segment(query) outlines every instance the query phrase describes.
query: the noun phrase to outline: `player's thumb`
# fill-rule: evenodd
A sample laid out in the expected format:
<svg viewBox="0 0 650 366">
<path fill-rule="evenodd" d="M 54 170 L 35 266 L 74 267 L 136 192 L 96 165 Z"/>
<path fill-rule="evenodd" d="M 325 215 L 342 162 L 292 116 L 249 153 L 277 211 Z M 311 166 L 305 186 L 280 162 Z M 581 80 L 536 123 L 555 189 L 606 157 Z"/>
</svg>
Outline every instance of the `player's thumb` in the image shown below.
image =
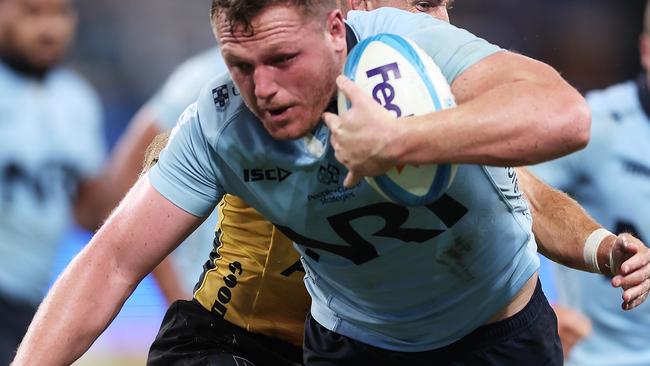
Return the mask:
<svg viewBox="0 0 650 366">
<path fill-rule="evenodd" d="M 358 105 L 367 101 L 370 97 L 364 93 L 364 91 L 350 79 L 343 75 L 339 75 L 336 80 L 336 83 L 339 90 L 345 96 L 347 100 L 351 102 L 352 106 Z"/>
<path fill-rule="evenodd" d="M 357 174 L 353 171 L 349 171 L 346 176 L 343 184 L 345 188 L 350 188 L 354 186 L 359 183 L 359 182 L 362 178 L 362 176 Z"/>
<path fill-rule="evenodd" d="M 330 131 L 336 131 L 341 123 L 341 118 L 337 115 L 333 113 L 327 112 L 322 113 L 322 118 L 325 124 L 326 124 Z"/>
<path fill-rule="evenodd" d="M 639 251 L 638 246 L 630 239 L 629 234 L 623 234 L 617 236 L 617 241 L 620 241 L 620 247 L 623 254 L 623 261 L 624 261 L 630 258 Z"/>
</svg>

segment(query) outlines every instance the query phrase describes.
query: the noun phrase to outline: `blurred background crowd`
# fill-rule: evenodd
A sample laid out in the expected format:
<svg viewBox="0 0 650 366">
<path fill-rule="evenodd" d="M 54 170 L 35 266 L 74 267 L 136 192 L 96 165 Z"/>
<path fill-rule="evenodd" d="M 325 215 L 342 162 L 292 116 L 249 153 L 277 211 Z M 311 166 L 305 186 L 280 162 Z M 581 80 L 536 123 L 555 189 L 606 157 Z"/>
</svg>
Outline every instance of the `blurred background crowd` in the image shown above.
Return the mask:
<svg viewBox="0 0 650 366">
<path fill-rule="evenodd" d="M 181 61 L 215 44 L 209 25 L 209 0 L 144 0 L 125 2 L 95 0 L 76 3 L 79 13 L 79 30 L 67 63 L 86 77 L 97 90 L 104 106 L 106 134 L 109 147 L 113 145 L 137 109 L 158 89 L 169 74 Z M 582 92 L 603 87 L 635 76 L 639 71 L 638 35 L 641 30 L 645 0 L 532 0 L 522 1 L 500 0 L 456 0 L 450 12 L 452 22 L 498 45 L 544 61 L 558 69 L 566 79 Z M 143 282 L 111 328 L 77 364 L 115 364 L 115 359 L 106 359 L 107 355 L 125 357 L 121 362 L 132 356 L 143 358 L 156 332 L 166 306 L 152 281 Z M 62 246 L 57 272 L 61 270 L 88 239 L 89 233 L 72 227 Z"/>
</svg>

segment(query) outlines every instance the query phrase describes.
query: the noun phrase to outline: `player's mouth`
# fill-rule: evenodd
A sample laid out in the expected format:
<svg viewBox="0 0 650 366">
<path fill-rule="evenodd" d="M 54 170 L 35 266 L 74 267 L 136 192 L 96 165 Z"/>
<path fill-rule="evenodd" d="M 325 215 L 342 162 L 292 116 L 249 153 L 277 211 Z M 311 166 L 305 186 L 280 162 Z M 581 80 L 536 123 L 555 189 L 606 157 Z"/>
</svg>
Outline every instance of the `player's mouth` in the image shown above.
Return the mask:
<svg viewBox="0 0 650 366">
<path fill-rule="evenodd" d="M 283 107 L 266 109 L 266 112 L 269 119 L 273 122 L 279 122 L 287 119 L 293 107 L 287 106 Z"/>
</svg>

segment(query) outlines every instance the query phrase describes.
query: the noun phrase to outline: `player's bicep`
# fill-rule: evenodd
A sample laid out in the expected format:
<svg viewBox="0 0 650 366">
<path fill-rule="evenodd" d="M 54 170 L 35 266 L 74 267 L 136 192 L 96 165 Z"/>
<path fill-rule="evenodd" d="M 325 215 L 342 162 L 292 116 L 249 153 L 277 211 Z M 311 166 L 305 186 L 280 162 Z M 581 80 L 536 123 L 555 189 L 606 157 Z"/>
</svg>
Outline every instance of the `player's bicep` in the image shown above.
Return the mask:
<svg viewBox="0 0 650 366">
<path fill-rule="evenodd" d="M 458 104 L 471 100 L 491 90 L 509 83 L 524 82 L 530 82 L 542 85 L 561 81 L 557 72 L 547 65 L 535 60 L 522 55 L 506 51 L 501 51 L 488 56 L 473 64 L 456 77 L 451 84 L 452 91 Z"/>
<path fill-rule="evenodd" d="M 140 278 L 146 275 L 202 222 L 203 218 L 191 214 L 180 208 L 161 195 L 150 183 L 145 175 L 135 184 L 126 197 L 112 214 L 96 235 L 91 244 L 99 245 L 103 242 L 110 245 L 102 245 L 107 250 L 115 250 L 114 256 L 108 254 L 103 258 L 113 258 L 134 278 Z"/>
</svg>

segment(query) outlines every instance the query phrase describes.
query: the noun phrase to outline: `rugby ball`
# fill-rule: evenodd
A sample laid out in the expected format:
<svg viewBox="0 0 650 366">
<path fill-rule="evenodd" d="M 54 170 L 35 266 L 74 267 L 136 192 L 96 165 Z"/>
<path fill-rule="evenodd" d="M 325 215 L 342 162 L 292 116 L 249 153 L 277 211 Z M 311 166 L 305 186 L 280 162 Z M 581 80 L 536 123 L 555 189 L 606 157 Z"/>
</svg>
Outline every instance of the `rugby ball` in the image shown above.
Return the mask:
<svg viewBox="0 0 650 366">
<path fill-rule="evenodd" d="M 431 58 L 416 44 L 400 36 L 391 34 L 379 34 L 359 42 L 348 55 L 343 74 L 350 79 L 381 105 L 397 117 L 419 115 L 454 107 L 455 103 L 450 87 L 443 74 Z M 412 165 L 400 166 L 390 169 L 384 175 L 364 178 L 372 187 L 387 199 L 401 205 L 412 206 L 426 205 L 435 201 L 446 191 L 453 181 L 457 168 L 455 164 L 431 164 L 418 166 Z M 338 93 L 338 109 L 341 114 L 352 106 L 343 93 Z"/>
</svg>

